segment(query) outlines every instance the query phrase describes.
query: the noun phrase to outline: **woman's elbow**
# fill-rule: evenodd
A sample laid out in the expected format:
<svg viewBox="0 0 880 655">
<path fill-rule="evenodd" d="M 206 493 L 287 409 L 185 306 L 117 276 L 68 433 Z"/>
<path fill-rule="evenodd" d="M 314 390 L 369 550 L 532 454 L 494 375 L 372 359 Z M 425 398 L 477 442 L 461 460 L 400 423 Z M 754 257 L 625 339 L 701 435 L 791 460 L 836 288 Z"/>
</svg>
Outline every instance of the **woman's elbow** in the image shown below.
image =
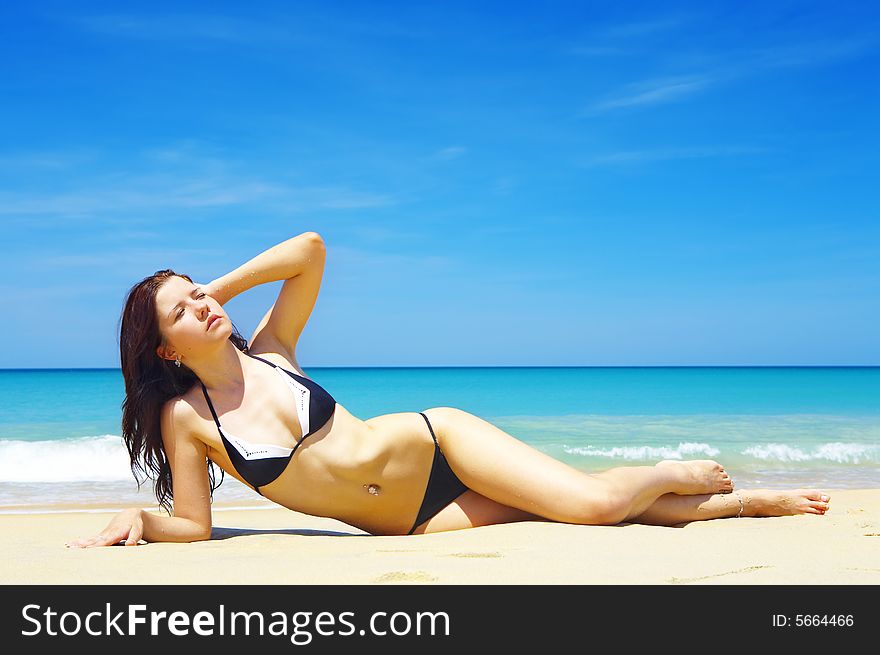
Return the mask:
<svg viewBox="0 0 880 655">
<path fill-rule="evenodd" d="M 300 235 L 302 238 L 306 239 L 311 243 L 317 246 L 324 247 L 324 242 L 322 236 L 318 233 L 313 231 L 309 231 L 304 233 Z"/>
<path fill-rule="evenodd" d="M 202 527 L 202 528 L 196 532 L 193 541 L 203 541 L 210 540 L 212 535 L 212 526 Z"/>
</svg>

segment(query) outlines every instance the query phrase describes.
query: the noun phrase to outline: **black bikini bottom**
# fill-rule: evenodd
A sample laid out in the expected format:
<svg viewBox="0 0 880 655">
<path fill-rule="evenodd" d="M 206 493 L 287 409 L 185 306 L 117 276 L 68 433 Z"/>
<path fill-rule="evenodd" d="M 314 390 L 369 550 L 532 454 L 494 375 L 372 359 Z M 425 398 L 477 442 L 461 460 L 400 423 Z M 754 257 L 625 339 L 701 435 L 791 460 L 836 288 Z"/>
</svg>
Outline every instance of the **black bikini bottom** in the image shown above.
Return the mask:
<svg viewBox="0 0 880 655">
<path fill-rule="evenodd" d="M 468 489 L 454 473 L 440 449 L 435 435 L 427 416 L 423 413 L 419 412 L 425 420 L 435 444 L 434 457 L 424 498 L 413 526 L 408 534 L 412 534 L 415 529 L 421 524 L 434 516 Z"/>
</svg>

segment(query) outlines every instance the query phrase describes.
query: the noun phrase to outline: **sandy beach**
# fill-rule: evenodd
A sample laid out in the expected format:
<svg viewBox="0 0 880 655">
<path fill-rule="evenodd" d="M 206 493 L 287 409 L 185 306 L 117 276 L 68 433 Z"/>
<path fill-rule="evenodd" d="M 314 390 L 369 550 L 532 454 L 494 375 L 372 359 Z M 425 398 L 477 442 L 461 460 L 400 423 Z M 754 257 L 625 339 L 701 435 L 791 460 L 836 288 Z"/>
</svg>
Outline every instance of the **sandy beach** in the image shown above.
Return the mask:
<svg viewBox="0 0 880 655">
<path fill-rule="evenodd" d="M 66 540 L 95 533 L 104 527 L 113 513 L 64 511 L 0 516 L 0 584 L 600 584 L 846 584 L 880 584 L 880 489 L 832 491 L 832 507 L 825 516 L 723 519 L 670 527 L 637 525 L 583 526 L 539 522 L 517 523 L 420 536 L 373 537 L 338 521 L 313 517 L 282 509 L 215 509 L 212 540 L 189 544 L 155 543 L 129 547 L 66 549 Z"/>
</svg>

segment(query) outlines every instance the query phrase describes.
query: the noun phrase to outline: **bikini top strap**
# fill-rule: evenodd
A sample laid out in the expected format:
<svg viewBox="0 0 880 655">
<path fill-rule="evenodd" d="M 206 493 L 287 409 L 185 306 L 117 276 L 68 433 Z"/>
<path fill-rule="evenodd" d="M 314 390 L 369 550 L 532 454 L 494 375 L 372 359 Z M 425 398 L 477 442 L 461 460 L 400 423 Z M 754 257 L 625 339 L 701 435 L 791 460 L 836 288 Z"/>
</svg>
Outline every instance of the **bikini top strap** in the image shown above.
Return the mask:
<svg viewBox="0 0 880 655">
<path fill-rule="evenodd" d="M 260 357 L 249 353 L 245 353 L 250 357 L 259 360 L 275 368 L 279 368 L 276 364 Z"/>
<path fill-rule="evenodd" d="M 219 429 L 220 423 L 214 407 L 211 401 L 206 388 L 204 384 L 200 380 L 201 387 L 206 400 L 214 420 Z"/>
</svg>

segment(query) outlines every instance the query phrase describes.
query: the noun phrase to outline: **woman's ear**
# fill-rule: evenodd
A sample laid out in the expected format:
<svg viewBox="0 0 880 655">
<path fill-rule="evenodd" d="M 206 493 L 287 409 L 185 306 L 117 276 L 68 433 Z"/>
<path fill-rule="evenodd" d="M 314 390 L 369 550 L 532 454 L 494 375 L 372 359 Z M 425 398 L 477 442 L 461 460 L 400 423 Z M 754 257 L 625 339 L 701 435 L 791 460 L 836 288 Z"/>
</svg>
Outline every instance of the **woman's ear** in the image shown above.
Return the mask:
<svg viewBox="0 0 880 655">
<path fill-rule="evenodd" d="M 176 355 L 173 350 L 163 345 L 159 345 L 156 350 L 157 355 L 162 359 L 172 360 L 176 358 Z"/>
</svg>

